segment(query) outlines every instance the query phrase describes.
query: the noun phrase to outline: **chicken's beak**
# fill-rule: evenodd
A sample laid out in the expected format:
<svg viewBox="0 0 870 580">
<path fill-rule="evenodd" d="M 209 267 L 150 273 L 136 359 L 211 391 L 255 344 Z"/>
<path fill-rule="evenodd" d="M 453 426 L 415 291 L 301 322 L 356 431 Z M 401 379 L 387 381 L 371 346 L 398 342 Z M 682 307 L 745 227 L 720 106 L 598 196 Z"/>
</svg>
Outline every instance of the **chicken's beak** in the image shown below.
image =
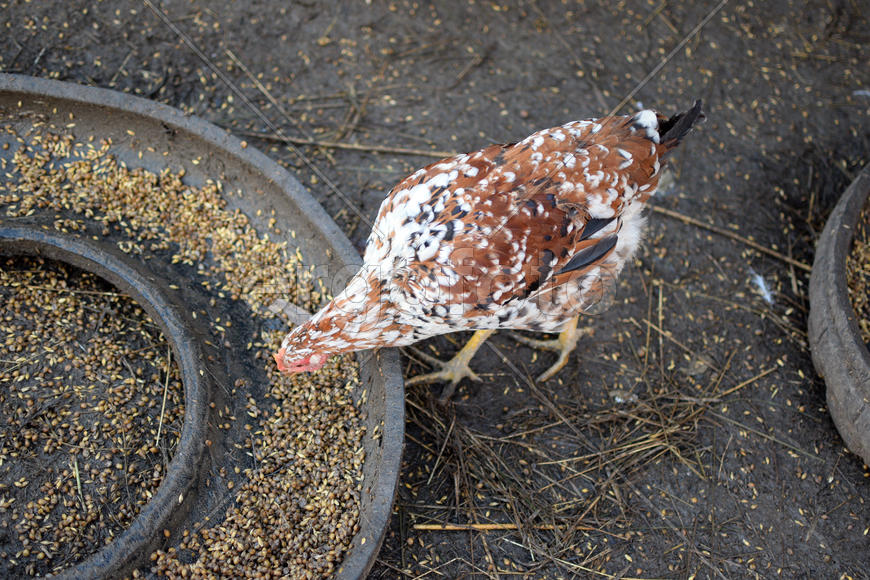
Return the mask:
<svg viewBox="0 0 870 580">
<path fill-rule="evenodd" d="M 278 368 L 280 372 L 288 372 L 289 368 L 284 361 L 285 348 L 282 347 L 274 356 Z"/>
</svg>

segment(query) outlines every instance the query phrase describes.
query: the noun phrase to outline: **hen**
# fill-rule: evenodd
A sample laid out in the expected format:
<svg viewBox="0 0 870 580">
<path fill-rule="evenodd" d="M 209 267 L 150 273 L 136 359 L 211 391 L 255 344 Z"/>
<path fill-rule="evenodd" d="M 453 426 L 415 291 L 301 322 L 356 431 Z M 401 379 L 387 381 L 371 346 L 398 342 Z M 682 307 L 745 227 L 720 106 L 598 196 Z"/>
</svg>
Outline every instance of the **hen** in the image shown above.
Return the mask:
<svg viewBox="0 0 870 580">
<path fill-rule="evenodd" d="M 622 268 L 639 246 L 645 220 L 641 211 L 659 183 L 662 158 L 679 144 L 695 123 L 704 118 L 699 100 L 691 109 L 668 118 L 646 109 L 633 115 L 578 121 L 538 132 L 517 143 L 490 146 L 476 152 L 458 155 L 432 164 L 408 176 L 394 188 L 382 204 L 366 246 L 363 265 L 344 290 L 315 315 L 286 336 L 275 358 L 281 372 L 317 371 L 331 355 L 365 349 L 407 345 L 437 335 L 464 330 L 478 330 L 449 363 L 424 355 L 431 364 L 441 366 L 439 371 L 413 378 L 409 383 L 451 381 L 441 398 L 449 396 L 462 377 L 477 378 L 467 365 L 481 344 L 496 329 L 520 329 L 560 333 L 556 340 L 542 341 L 520 338 L 524 343 L 559 351 L 558 361 L 538 379 L 545 381 L 561 369 L 579 339 L 578 316 L 607 296 Z"/>
</svg>

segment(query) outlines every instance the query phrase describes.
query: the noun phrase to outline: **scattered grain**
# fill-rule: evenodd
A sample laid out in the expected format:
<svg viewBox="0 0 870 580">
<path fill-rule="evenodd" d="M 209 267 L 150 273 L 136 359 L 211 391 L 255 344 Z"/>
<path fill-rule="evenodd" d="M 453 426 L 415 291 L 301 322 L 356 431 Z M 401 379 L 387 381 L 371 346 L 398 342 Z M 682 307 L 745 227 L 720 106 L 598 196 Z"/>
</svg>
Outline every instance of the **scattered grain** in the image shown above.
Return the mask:
<svg viewBox="0 0 870 580">
<path fill-rule="evenodd" d="M 226 431 L 237 419 L 246 421 L 244 448 L 252 451 L 254 467 L 243 470 L 244 480 L 225 484 L 234 500 L 222 515 L 213 516 L 174 536 L 184 541 L 151 554 L 151 573 L 173 577 L 241 576 L 253 572 L 293 577 L 322 577 L 332 574 L 359 529 L 363 426 L 351 396 L 358 384 L 357 366 L 351 358 L 335 359 L 315 375 L 280 376 L 269 355 L 276 349 L 284 330 L 262 330 L 246 345 L 252 359 L 263 365 L 270 381 L 263 400 L 245 396 L 245 409 L 214 409 L 215 425 Z M 276 287 L 282 289 L 282 298 L 311 311 L 326 297 L 297 250 L 256 232 L 243 212 L 227 208 L 220 181 L 208 181 L 197 188 L 184 182 L 184 171 L 155 173 L 125 166 L 110 154 L 110 141 L 76 141 L 66 130 L 34 123 L 33 129 L 19 135 L 12 121 L 0 130 L 13 137 L 14 152 L 7 183 L 0 187 L 0 208 L 10 217 L 32 216 L 38 212 L 55 214 L 54 228 L 65 232 L 93 229 L 117 243 L 120 249 L 138 259 L 162 259 L 179 267 L 196 268 L 196 282 L 215 308 L 230 299 L 246 303 L 260 324 L 276 315 L 269 307 Z M 231 322 L 215 316 L 208 319 L 218 344 L 223 344 Z M 236 379 L 235 388 L 247 389 L 245 379 Z M 162 383 L 154 382 L 161 387 L 154 404 L 159 412 Z M 190 312 L 197 319 L 215 312 Z M 154 431 L 145 447 L 156 441 Z"/>
</svg>

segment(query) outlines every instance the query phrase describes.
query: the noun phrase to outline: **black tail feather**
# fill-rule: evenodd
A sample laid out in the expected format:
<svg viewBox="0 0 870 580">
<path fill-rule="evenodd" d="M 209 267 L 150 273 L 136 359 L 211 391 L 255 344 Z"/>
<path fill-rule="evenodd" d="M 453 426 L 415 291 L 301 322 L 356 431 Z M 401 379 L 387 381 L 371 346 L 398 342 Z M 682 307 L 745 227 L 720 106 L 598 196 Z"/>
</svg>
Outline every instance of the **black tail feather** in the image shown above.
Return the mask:
<svg viewBox="0 0 870 580">
<path fill-rule="evenodd" d="M 698 98 L 691 109 L 674 115 L 665 121 L 660 122 L 659 127 L 659 131 L 661 143 L 675 147 L 690 131 L 696 123 L 704 121 L 706 117 L 702 111 L 702 101 Z"/>
</svg>

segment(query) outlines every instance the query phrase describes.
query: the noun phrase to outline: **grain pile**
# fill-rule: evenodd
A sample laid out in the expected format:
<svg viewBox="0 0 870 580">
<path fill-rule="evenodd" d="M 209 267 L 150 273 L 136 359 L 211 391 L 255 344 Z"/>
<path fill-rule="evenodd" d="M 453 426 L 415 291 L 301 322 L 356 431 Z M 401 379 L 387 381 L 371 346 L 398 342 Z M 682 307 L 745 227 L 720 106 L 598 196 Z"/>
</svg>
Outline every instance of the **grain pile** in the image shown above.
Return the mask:
<svg viewBox="0 0 870 580">
<path fill-rule="evenodd" d="M 347 360 L 334 359 L 313 377 L 295 375 L 286 381 L 272 373 L 271 404 L 252 440 L 257 467 L 243 470 L 247 480 L 235 496 L 235 506 L 226 513 L 223 522 L 190 536 L 186 533 L 181 545 L 151 555 L 156 564 L 151 570 L 161 576 L 198 578 L 233 577 L 286 578 L 317 578 L 330 576 L 359 528 L 359 493 L 356 484 L 364 456 L 355 417 L 348 414 L 354 377 L 348 380 Z M 262 412 L 250 401 L 247 412 L 255 414 Z"/>
<path fill-rule="evenodd" d="M 247 440 L 235 446 L 245 449 L 249 463 L 229 467 L 245 477 L 240 486 L 227 481 L 225 494 L 233 496 L 215 514 L 174 536 L 182 541 L 152 554 L 151 572 L 174 577 L 246 576 L 323 577 L 332 574 L 359 528 L 359 494 L 362 476 L 364 426 L 351 396 L 359 382 L 356 365 L 351 358 L 336 359 L 316 375 L 279 376 L 271 359 L 286 326 L 277 331 L 262 324 L 273 315 L 269 308 L 276 287 L 282 290 L 281 297 L 311 312 L 325 296 L 322 288 L 303 265 L 298 251 L 289 252 L 286 242 L 275 242 L 256 232 L 244 212 L 228 209 L 220 181 L 209 181 L 197 188 L 183 183 L 184 172 L 166 169 L 159 173 L 125 167 L 110 154 L 110 141 L 77 141 L 65 131 L 35 121 L 25 136 L 10 123 L 5 128 L 10 147 L 15 147 L 12 162 L 1 169 L 8 174 L 5 189 L 0 184 L 0 209 L 9 217 L 31 216 L 39 212 L 55 215 L 54 228 L 63 231 L 93 229 L 117 243 L 127 253 L 196 268 L 198 283 L 216 307 L 209 320 L 216 344 L 247 351 L 264 368 L 270 382 L 261 401 L 242 395 L 240 405 L 221 414 L 221 421 L 244 420 Z M 261 328 L 248 344 L 228 345 L 225 334 L 234 321 L 220 318 L 220 301 L 239 300 L 249 307 Z M 244 392 L 245 378 L 238 378 L 235 385 Z"/>
<path fill-rule="evenodd" d="M 857 223 L 854 235 L 852 248 L 846 259 L 847 285 L 849 294 L 863 339 L 866 345 L 870 345 L 870 204 L 865 204 Z"/>
<path fill-rule="evenodd" d="M 182 383 L 161 332 L 137 304 L 92 274 L 58 264 L 29 259 L 4 259 L 0 266 L 0 300 L 4 305 L 0 334 L 5 337 L 0 372 L 0 550 L 2 577 L 15 577 L 56 572 L 96 551 L 123 531 L 153 495 L 166 473 L 166 465 L 178 442 L 184 413 Z"/>
</svg>

